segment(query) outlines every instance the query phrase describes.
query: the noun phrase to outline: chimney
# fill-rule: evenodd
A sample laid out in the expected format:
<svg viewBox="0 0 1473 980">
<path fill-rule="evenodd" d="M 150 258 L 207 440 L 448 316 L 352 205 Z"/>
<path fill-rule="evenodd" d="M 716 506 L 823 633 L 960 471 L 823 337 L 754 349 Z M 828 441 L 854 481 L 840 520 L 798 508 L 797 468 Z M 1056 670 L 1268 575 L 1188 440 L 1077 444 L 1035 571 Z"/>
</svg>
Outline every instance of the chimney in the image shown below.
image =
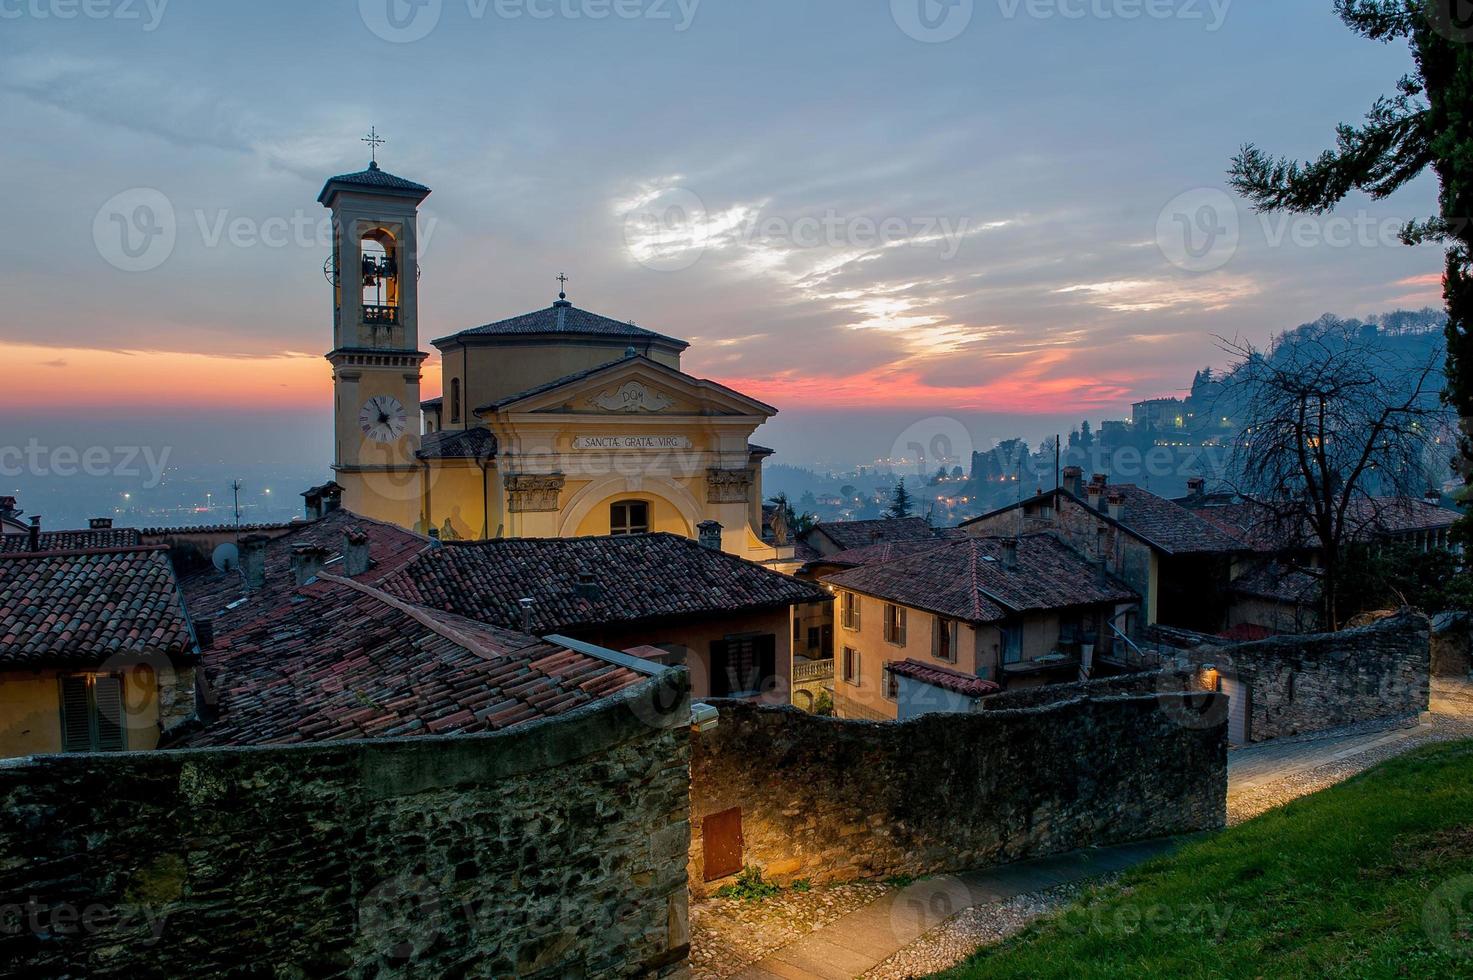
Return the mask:
<svg viewBox="0 0 1473 980">
<path fill-rule="evenodd" d="M 91 530 L 105 530 L 112 529 L 114 521 L 110 518 L 100 517 L 89 519 L 89 526 Z"/>
<path fill-rule="evenodd" d="M 533 612 L 535 605 L 535 599 L 531 598 L 521 598 L 519 602 L 521 617 L 522 630 L 524 633 L 531 634 L 533 629 L 532 618 Z"/>
<path fill-rule="evenodd" d="M 1186 482 L 1190 497 L 1199 498 L 1205 496 L 1206 479 L 1202 477 L 1192 477 Z"/>
<path fill-rule="evenodd" d="M 324 516 L 342 508 L 342 488 L 333 482 L 323 488 L 322 507 L 322 512 Z"/>
<path fill-rule="evenodd" d="M 1443 499 L 1443 495 L 1441 490 L 1437 488 L 1429 488 L 1424 495 L 1424 499 L 1427 504 L 1436 507 L 1441 507 Z"/>
<path fill-rule="evenodd" d="M 1108 512 L 1110 517 L 1117 521 L 1123 521 L 1125 512 L 1125 498 L 1123 492 L 1117 490 L 1109 492 L 1107 500 L 1108 502 Z"/>
<path fill-rule="evenodd" d="M 1082 468 L 1077 466 L 1068 466 L 1063 469 L 1062 473 L 1063 481 L 1062 486 L 1065 491 L 1076 497 L 1081 495 L 1081 486 L 1083 474 Z"/>
<path fill-rule="evenodd" d="M 595 601 L 601 598 L 602 591 L 593 573 L 586 570 L 580 570 L 577 575 L 574 593 L 580 598 Z"/>
<path fill-rule="evenodd" d="M 263 535 L 250 535 L 241 539 L 239 545 L 239 554 L 240 566 L 245 578 L 248 590 L 258 590 L 265 586 L 265 573 L 266 549 L 269 539 Z"/>
<path fill-rule="evenodd" d="M 28 542 L 28 550 L 33 553 L 40 551 L 41 515 L 31 516 L 30 522 Z"/>
<path fill-rule="evenodd" d="M 1095 481 L 1092 481 L 1086 491 L 1088 504 L 1090 508 L 1102 511 L 1106 510 L 1106 485 L 1098 481 L 1100 477 L 1096 476 Z"/>
<path fill-rule="evenodd" d="M 330 553 L 328 549 L 312 544 L 294 546 L 291 562 L 291 568 L 296 585 L 303 586 L 315 578 L 328 559 Z"/>
<path fill-rule="evenodd" d="M 343 555 L 346 575 L 350 578 L 365 574 L 371 566 L 371 558 L 369 537 L 361 528 L 353 527 L 344 531 L 344 540 Z"/>
<path fill-rule="evenodd" d="M 214 642 L 214 623 L 212 619 L 196 620 L 194 626 L 197 643 L 201 651 L 212 649 Z"/>
<path fill-rule="evenodd" d="M 0 517 L 13 519 L 17 517 L 20 512 L 17 505 L 17 498 L 13 496 L 0 496 Z"/>
<path fill-rule="evenodd" d="M 722 533 L 723 527 L 719 522 L 712 520 L 701 522 L 698 526 L 699 542 L 702 547 L 712 550 L 720 551 L 722 547 Z"/>
<path fill-rule="evenodd" d="M 1019 543 L 1016 538 L 1010 538 L 1003 541 L 1003 561 L 1004 567 L 1010 570 L 1014 570 L 1018 568 L 1018 559 Z"/>
</svg>

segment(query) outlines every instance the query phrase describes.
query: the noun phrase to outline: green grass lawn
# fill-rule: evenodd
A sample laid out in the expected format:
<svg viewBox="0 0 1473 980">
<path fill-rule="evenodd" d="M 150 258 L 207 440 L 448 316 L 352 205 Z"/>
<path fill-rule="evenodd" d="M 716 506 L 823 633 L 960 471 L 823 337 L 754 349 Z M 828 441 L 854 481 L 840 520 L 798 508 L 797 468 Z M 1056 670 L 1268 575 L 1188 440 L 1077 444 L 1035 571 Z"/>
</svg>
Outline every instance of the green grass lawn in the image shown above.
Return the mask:
<svg viewBox="0 0 1473 980">
<path fill-rule="evenodd" d="M 1473 742 L 1457 742 L 1419 750 L 1132 871 L 1112 885 L 1095 888 L 1075 904 L 1003 944 L 985 950 L 944 976 L 949 978 L 1132 977 L 1473 977 Z"/>
</svg>

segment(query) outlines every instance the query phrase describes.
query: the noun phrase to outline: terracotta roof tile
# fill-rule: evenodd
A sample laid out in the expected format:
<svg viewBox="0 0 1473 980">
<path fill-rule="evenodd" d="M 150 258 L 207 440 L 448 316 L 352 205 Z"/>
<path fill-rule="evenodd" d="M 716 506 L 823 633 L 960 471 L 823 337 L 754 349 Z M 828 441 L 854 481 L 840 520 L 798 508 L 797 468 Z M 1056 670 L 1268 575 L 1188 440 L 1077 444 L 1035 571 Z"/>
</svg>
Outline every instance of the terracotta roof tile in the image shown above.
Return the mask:
<svg viewBox="0 0 1473 980">
<path fill-rule="evenodd" d="M 447 543 L 443 548 L 426 551 L 382 582 L 384 589 L 413 602 L 513 628 L 522 625 L 521 598 L 536 599 L 530 618 L 534 632 L 545 634 L 582 626 L 708 616 L 829 600 L 828 594 L 817 586 L 676 535 L 659 533 L 638 536 L 555 539 L 509 539 L 472 543 Z M 578 594 L 578 576 L 589 573 L 598 593 L 592 598 Z"/>
<path fill-rule="evenodd" d="M 999 692 L 1002 688 L 994 682 L 953 670 L 913 660 L 898 661 L 886 664 L 892 674 L 917 680 L 933 686 L 971 697 L 980 697 Z"/>
<path fill-rule="evenodd" d="M 101 550 L 0 556 L 0 666 L 96 666 L 114 655 L 129 653 L 159 653 L 172 657 L 193 657 L 195 646 L 179 587 L 165 551 L 140 547 L 122 550 Z"/>
<path fill-rule="evenodd" d="M 1037 534 L 1019 538 L 1016 567 L 1008 564 L 1005 538 L 971 538 L 885 563 L 869 565 L 825 577 L 824 581 L 831 585 L 971 623 L 997 622 L 1019 612 L 1073 608 L 1088 605 L 1139 601 L 1139 595 L 1112 576 L 1101 583 L 1098 568 L 1051 535 Z"/>
</svg>

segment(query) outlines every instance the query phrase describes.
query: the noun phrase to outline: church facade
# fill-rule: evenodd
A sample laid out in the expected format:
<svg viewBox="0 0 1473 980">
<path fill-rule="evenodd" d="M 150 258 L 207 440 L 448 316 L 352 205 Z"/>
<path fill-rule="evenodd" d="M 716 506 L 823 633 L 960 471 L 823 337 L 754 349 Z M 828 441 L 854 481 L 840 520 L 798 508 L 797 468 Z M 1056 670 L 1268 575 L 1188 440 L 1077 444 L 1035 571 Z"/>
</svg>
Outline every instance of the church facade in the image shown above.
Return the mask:
<svg viewBox="0 0 1473 980">
<path fill-rule="evenodd" d="M 387 173 L 373 163 L 368 170 L 331 178 L 318 200 L 333 213 L 334 249 L 325 271 L 334 288 L 332 365 L 335 403 L 335 475 L 344 507 L 364 515 L 449 538 L 568 537 L 669 532 L 718 544 L 726 552 L 756 561 L 787 562 L 793 548 L 764 542 L 761 469 L 770 451 L 750 443 L 751 436 L 777 409 L 721 385 L 682 372 L 681 358 L 689 344 L 641 327 L 576 308 L 562 293 L 549 307 L 433 340 L 443 362 L 443 396 L 422 401 L 418 316 L 417 213 L 430 188 Z"/>
</svg>

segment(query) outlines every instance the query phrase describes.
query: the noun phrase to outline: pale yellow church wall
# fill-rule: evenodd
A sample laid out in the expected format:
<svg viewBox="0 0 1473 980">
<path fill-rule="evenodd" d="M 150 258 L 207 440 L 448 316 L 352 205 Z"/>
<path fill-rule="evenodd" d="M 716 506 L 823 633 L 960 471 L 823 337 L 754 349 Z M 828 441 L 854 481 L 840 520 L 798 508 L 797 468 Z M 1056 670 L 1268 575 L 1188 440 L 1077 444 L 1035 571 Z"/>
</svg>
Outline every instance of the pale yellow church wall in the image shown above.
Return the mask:
<svg viewBox="0 0 1473 980">
<path fill-rule="evenodd" d="M 478 540 L 495 536 L 502 521 L 501 495 L 496 483 L 494 466 L 487 472 L 476 461 L 437 461 L 428 468 L 426 500 L 430 526 L 443 532 L 448 520 L 457 540 Z"/>
<path fill-rule="evenodd" d="M 655 532 L 666 532 L 687 537 L 695 537 L 696 529 L 691 527 L 675 504 L 653 493 L 627 491 L 605 497 L 591 509 L 578 527 L 575 536 L 608 535 L 611 531 L 611 508 L 614 503 L 625 501 L 643 501 L 649 505 L 650 531 Z"/>
<path fill-rule="evenodd" d="M 372 519 L 394 524 L 407 529 L 420 527 L 422 519 L 422 474 L 419 468 L 381 472 L 338 473 L 336 479 L 343 488 L 342 505 L 345 509 Z"/>
<path fill-rule="evenodd" d="M 39 671 L 13 671 L 0 673 L 0 758 L 62 752 L 62 739 L 59 678 L 68 672 L 43 670 Z M 158 745 L 158 700 L 155 676 L 145 671 L 130 671 L 124 675 L 124 696 L 128 714 L 127 749 L 132 750 L 151 750 Z"/>
<path fill-rule="evenodd" d="M 441 422 L 444 428 L 455 429 L 476 423 L 474 410 L 491 402 L 585 370 L 607 364 L 623 357 L 629 345 L 628 339 L 617 339 L 605 344 L 581 336 L 576 344 L 504 344 L 447 346 L 443 353 L 444 391 L 448 399 L 455 379 L 460 379 L 464 402 L 459 422 L 454 421 L 450 405 L 446 403 Z M 680 357 L 636 344 L 636 349 L 657 362 L 679 370 Z"/>
</svg>

